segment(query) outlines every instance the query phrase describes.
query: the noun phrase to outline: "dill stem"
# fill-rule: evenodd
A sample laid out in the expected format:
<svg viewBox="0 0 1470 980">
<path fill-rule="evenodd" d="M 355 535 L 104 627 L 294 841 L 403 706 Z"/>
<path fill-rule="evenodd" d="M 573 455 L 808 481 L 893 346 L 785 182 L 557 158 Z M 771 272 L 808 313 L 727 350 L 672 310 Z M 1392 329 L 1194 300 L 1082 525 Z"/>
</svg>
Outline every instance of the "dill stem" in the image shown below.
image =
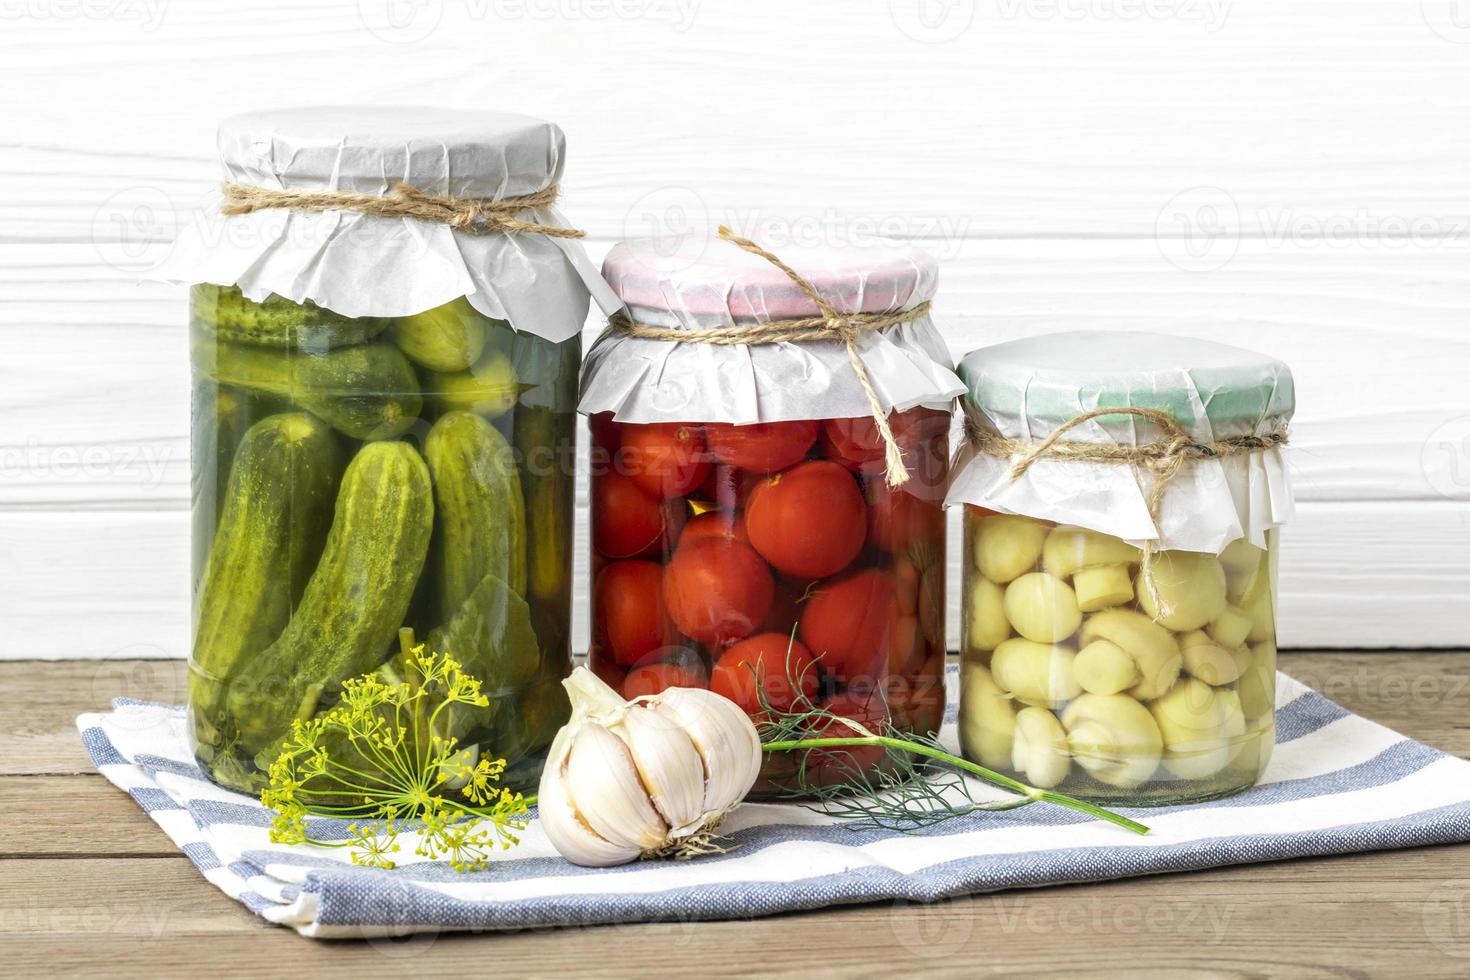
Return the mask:
<svg viewBox="0 0 1470 980">
<path fill-rule="evenodd" d="M 857 736 L 851 737 L 811 738 L 775 741 L 761 744 L 762 751 L 769 752 L 793 750 L 867 746 L 879 746 L 932 758 L 1021 795 L 1034 802 L 1047 802 L 1098 818 L 1140 835 L 1149 833 L 1146 826 L 1088 801 L 1032 786 L 949 753 L 923 744 L 889 736 Z"/>
</svg>

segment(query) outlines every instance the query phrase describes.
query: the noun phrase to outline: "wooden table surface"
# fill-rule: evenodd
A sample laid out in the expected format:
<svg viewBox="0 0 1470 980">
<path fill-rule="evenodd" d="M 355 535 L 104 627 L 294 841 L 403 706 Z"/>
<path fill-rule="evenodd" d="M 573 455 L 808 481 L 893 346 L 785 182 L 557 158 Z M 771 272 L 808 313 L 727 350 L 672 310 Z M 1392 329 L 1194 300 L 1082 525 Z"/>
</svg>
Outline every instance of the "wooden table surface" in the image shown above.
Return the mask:
<svg viewBox="0 0 1470 980">
<path fill-rule="evenodd" d="M 0 850 L 0 961 L 16 976 L 226 976 L 271 971 L 309 978 L 389 973 L 615 976 L 806 973 L 885 977 L 899 971 L 929 974 L 1054 974 L 1066 968 L 1088 976 L 1265 975 L 1355 976 L 1470 976 L 1470 846 L 1452 846 L 1285 862 L 980 896 L 927 905 L 877 904 L 745 921 L 621 926 L 368 942 L 313 942 L 260 920 L 207 883 L 144 813 L 92 770 L 73 725 L 78 712 L 103 708 L 114 695 L 182 701 L 183 668 L 178 661 L 0 662 L 0 686 L 12 708 L 0 719 L 0 794 L 8 824 Z M 1283 657 L 1283 670 L 1370 718 L 1464 758 L 1470 755 L 1470 653 L 1294 653 Z"/>
</svg>

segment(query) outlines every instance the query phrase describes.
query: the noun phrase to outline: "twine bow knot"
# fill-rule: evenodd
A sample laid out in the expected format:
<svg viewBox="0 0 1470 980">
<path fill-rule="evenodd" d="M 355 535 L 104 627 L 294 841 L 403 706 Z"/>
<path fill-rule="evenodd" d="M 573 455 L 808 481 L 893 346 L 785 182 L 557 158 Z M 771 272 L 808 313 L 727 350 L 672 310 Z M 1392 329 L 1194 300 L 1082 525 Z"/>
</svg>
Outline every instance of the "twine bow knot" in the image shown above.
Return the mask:
<svg viewBox="0 0 1470 980">
<path fill-rule="evenodd" d="M 893 488 L 909 480 L 909 473 L 881 402 L 857 347 L 858 342 L 863 335 L 895 325 L 914 321 L 928 315 L 932 304 L 926 300 L 904 311 L 843 314 L 807 280 L 777 256 L 749 239 L 735 234 L 728 227 L 719 226 L 718 237 L 764 259 L 781 271 L 813 301 L 819 311 L 820 316 L 769 321 L 753 325 L 696 329 L 669 328 L 638 323 L 621 310 L 610 318 L 610 324 L 625 335 L 643 339 L 728 345 L 748 345 L 830 340 L 843 344 L 853 371 L 868 401 L 872 417 L 885 449 L 886 484 Z"/>
</svg>

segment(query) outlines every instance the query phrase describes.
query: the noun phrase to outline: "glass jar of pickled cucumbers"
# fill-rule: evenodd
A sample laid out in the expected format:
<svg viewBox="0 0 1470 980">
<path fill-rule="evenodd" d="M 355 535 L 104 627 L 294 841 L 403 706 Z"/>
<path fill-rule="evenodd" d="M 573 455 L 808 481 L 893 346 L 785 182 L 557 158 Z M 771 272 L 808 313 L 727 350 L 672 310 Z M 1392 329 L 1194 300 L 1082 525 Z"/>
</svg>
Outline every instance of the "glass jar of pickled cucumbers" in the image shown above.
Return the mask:
<svg viewBox="0 0 1470 980">
<path fill-rule="evenodd" d="M 1291 499 L 1280 451 L 1294 403 L 1291 373 L 1278 361 L 1224 345 L 1144 334 L 1079 333 L 1035 338 L 974 351 L 959 366 L 966 384 L 967 442 L 960 452 L 949 502 L 964 505 L 964 539 L 960 737 L 968 758 L 1036 785 L 1115 804 L 1170 804 L 1222 796 L 1254 785 L 1266 767 L 1274 742 L 1278 529 L 1291 513 Z"/>
<path fill-rule="evenodd" d="M 590 353 L 581 408 L 592 415 L 592 669 L 629 699 L 675 686 L 707 687 L 732 699 L 763 724 L 806 714 L 840 735 L 838 718 L 926 733 L 938 730 L 943 709 L 945 522 L 941 504 L 947 480 L 951 399 L 960 389 L 936 329 L 922 312 L 859 341 L 874 382 L 890 398 L 883 415 L 908 469 L 906 482 L 890 485 L 885 442 L 841 343 L 831 340 L 751 345 L 701 342 L 711 329 L 766 327 L 817 313 L 814 303 L 779 270 L 725 241 L 697 239 L 666 255 L 646 242 L 623 243 L 609 253 L 603 273 L 628 305 L 627 320 L 674 331 L 653 337 L 614 322 Z M 919 251 L 895 247 L 845 252 L 777 248 L 798 273 L 849 311 L 905 310 L 928 300 L 933 291 L 934 261 Z M 840 780 L 883 759 L 854 751 L 817 759 L 769 758 L 758 794 L 773 795 Z"/>
<path fill-rule="evenodd" d="M 453 657 L 481 683 L 487 706 L 443 713 L 436 736 L 455 737 L 468 753 L 507 760 L 505 784 L 517 789 L 535 785 L 544 751 L 569 710 L 559 681 L 570 669 L 570 563 L 580 331 L 594 274 L 575 247 L 522 230 L 513 244 L 491 228 L 471 234 L 410 216 L 294 210 L 287 206 L 227 218 L 215 245 L 181 241 L 186 254 L 169 274 L 192 281 L 190 331 L 193 390 L 193 639 L 189 669 L 189 716 L 196 757 L 210 778 L 233 789 L 258 790 L 293 726 L 336 705 L 346 680 L 370 673 L 389 685 L 409 678 L 408 651 L 417 642 Z M 556 181 L 562 142 L 555 126 L 517 116 L 314 110 L 236 118 L 220 131 L 228 177 L 258 186 L 390 195 L 382 174 L 400 174 L 416 188 L 478 199 L 531 193 Z M 543 205 L 522 217 L 549 222 L 555 214 Z M 518 264 L 536 272 L 534 288 L 513 271 Z M 247 270 L 218 284 L 226 265 Z"/>
</svg>

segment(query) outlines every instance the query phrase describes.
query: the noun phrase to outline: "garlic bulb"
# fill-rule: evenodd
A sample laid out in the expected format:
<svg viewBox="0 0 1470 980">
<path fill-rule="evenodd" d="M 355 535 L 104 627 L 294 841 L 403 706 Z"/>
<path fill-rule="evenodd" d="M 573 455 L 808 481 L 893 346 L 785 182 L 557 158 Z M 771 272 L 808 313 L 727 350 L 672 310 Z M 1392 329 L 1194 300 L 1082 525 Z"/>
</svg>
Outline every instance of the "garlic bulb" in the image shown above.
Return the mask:
<svg viewBox="0 0 1470 980">
<path fill-rule="evenodd" d="M 553 741 L 540 783 L 538 805 L 541 824 L 554 847 L 571 863 L 595 868 L 623 864 L 642 856 L 691 855 L 710 849 L 709 838 L 728 812 L 741 802 L 758 777 L 762 756 L 758 734 L 746 713 L 734 703 L 708 690 L 677 688 L 627 702 L 586 668 L 580 666 L 563 683 L 571 698 L 572 716 Z"/>
</svg>

